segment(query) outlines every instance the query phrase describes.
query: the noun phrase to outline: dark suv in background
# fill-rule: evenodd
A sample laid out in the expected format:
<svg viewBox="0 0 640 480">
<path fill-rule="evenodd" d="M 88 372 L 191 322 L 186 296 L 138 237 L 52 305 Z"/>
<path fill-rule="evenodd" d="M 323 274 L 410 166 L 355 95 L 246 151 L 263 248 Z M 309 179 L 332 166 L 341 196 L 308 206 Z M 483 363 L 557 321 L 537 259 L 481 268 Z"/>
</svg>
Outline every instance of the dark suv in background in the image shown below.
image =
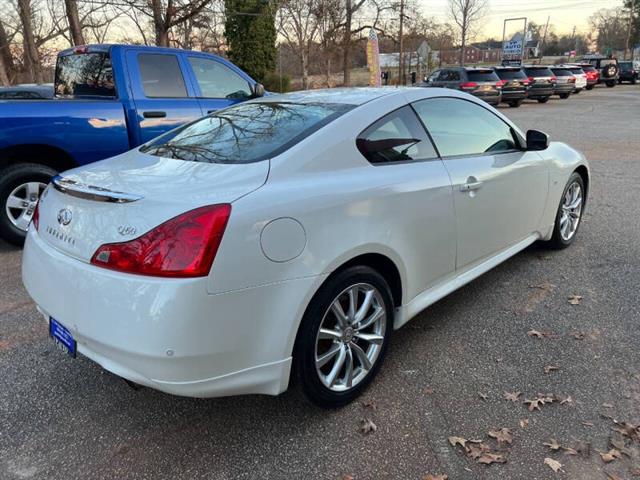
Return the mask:
<svg viewBox="0 0 640 480">
<path fill-rule="evenodd" d="M 557 78 L 556 77 L 548 66 L 538 65 L 528 65 L 523 67 L 523 69 L 531 84 L 529 89 L 528 98 L 537 100 L 540 103 L 546 103 L 555 92 Z"/>
<path fill-rule="evenodd" d="M 583 61 L 590 63 L 594 68 L 598 70 L 600 74 L 598 83 L 605 83 L 607 87 L 611 88 L 617 84 L 619 77 L 619 68 L 617 59 L 614 57 L 609 57 L 598 55 L 589 55 L 583 57 Z"/>
<path fill-rule="evenodd" d="M 638 70 L 635 69 L 632 61 L 624 61 L 619 63 L 619 83 L 622 83 L 623 81 L 627 81 L 635 85 L 638 80 L 639 75 Z"/>
<path fill-rule="evenodd" d="M 495 66 L 494 70 L 500 79 L 504 82 L 502 86 L 502 101 L 515 108 L 519 107 L 526 98 L 527 98 L 530 86 L 530 82 L 527 76 L 521 68 L 517 66 Z"/>
<path fill-rule="evenodd" d="M 425 82 L 419 85 L 423 87 L 439 87 L 457 89 L 471 94 L 493 105 L 498 105 L 501 100 L 501 88 L 503 83 L 493 69 L 489 68 L 463 67 L 451 67 L 434 71 Z"/>
</svg>

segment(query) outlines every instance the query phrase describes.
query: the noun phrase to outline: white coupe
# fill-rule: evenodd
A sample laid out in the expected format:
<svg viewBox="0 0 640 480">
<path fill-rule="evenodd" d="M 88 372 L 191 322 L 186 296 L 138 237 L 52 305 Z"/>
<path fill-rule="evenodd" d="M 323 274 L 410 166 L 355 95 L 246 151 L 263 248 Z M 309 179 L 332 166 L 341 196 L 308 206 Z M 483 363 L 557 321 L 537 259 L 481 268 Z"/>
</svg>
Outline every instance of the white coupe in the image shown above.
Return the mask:
<svg viewBox="0 0 640 480">
<path fill-rule="evenodd" d="M 353 400 L 371 381 L 382 363 L 391 333 L 427 307 L 538 240 L 558 249 L 574 242 L 589 190 L 589 170 L 584 155 L 538 131 L 523 132 L 495 109 L 465 93 L 441 89 L 383 88 L 379 89 L 339 89 L 270 96 L 233 106 L 180 128 L 123 155 L 65 172 L 54 179 L 44 192 L 26 239 L 23 262 L 23 282 L 43 315 L 53 339 L 73 357 L 78 352 L 129 381 L 174 394 L 201 397 L 257 393 L 274 395 L 285 391 L 294 375 L 311 402 L 332 408 Z"/>
</svg>

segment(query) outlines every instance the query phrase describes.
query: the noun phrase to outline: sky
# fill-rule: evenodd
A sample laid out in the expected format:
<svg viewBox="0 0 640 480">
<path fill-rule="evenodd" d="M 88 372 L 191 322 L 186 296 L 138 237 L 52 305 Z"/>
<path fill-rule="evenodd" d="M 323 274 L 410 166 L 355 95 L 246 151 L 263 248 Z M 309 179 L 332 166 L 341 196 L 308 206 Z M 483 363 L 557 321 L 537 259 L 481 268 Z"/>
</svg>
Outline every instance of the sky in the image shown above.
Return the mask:
<svg viewBox="0 0 640 480">
<path fill-rule="evenodd" d="M 484 26 L 479 34 L 479 40 L 491 37 L 501 40 L 504 19 L 514 17 L 527 17 L 529 21 L 533 21 L 539 24 L 545 24 L 550 15 L 550 24 L 554 26 L 557 33 L 570 33 L 575 25 L 578 33 L 586 33 L 588 29 L 588 19 L 596 11 L 603 8 L 613 8 L 624 5 L 622 0 L 488 0 L 489 10 L 483 21 Z M 447 21 L 448 0 L 415 0 L 426 17 L 432 16 L 442 21 Z M 516 24 L 510 21 L 511 26 Z"/>
</svg>

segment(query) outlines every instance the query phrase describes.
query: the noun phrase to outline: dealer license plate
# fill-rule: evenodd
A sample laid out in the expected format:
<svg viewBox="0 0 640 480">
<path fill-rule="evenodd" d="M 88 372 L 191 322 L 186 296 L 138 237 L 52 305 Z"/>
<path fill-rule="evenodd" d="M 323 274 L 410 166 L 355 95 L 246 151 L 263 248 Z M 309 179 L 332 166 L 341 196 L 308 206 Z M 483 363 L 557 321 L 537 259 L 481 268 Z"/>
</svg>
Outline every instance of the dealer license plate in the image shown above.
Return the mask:
<svg viewBox="0 0 640 480">
<path fill-rule="evenodd" d="M 49 333 L 58 347 L 72 357 L 76 358 L 77 343 L 70 331 L 54 318 L 50 316 L 49 325 Z"/>
</svg>

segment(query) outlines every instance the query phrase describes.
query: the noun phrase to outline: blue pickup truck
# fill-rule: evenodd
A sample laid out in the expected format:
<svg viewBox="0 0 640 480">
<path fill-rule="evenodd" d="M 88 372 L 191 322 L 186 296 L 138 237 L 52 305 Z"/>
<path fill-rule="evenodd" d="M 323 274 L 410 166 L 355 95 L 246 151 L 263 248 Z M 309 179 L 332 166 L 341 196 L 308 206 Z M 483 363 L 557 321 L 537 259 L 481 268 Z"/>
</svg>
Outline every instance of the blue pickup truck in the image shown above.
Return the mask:
<svg viewBox="0 0 640 480">
<path fill-rule="evenodd" d="M 20 246 L 40 194 L 53 175 L 61 171 L 116 155 L 138 146 L 173 128 L 224 107 L 264 94 L 264 88 L 236 66 L 221 57 L 200 52 L 154 47 L 126 45 L 88 45 L 61 51 L 57 59 L 53 99 L 41 100 L 0 101 L 0 237 Z"/>
</svg>

